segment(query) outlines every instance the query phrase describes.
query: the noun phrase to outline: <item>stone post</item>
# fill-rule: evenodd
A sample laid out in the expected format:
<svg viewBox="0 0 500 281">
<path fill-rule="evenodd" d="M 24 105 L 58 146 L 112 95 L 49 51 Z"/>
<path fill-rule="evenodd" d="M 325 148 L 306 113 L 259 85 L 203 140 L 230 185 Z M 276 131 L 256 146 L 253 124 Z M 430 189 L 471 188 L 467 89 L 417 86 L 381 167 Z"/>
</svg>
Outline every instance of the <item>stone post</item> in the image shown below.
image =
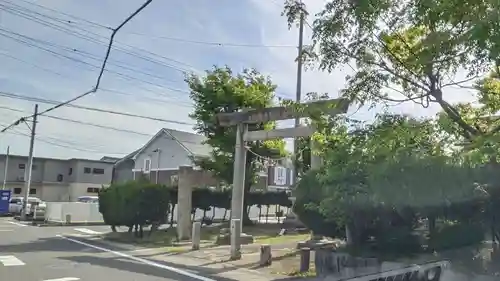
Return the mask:
<svg viewBox="0 0 500 281">
<path fill-rule="evenodd" d="M 263 244 L 265 245 L 261 245 L 260 250 L 260 254 L 259 265 L 262 266 L 268 266 L 272 264 L 272 255 L 271 246 L 267 244 Z"/>
<path fill-rule="evenodd" d="M 311 253 L 309 248 L 302 248 L 300 251 L 300 272 L 305 272 L 309 271 L 310 267 L 310 257 Z"/>
<path fill-rule="evenodd" d="M 241 221 L 238 219 L 232 219 L 230 228 L 231 227 L 230 231 L 231 237 L 231 248 L 230 252 L 232 261 L 233 260 L 237 260 L 241 258 L 241 247 L 240 243 L 241 243 L 240 239 L 241 231 Z"/>
<path fill-rule="evenodd" d="M 201 231 L 201 222 L 196 221 L 198 222 L 193 222 L 192 235 L 192 250 L 198 250 L 200 249 Z"/>
<path fill-rule="evenodd" d="M 190 166 L 179 166 L 178 183 L 178 192 L 177 215 L 177 235 L 179 240 L 189 240 L 191 235 L 191 220 L 192 198 L 192 178 L 193 168 Z"/>
</svg>

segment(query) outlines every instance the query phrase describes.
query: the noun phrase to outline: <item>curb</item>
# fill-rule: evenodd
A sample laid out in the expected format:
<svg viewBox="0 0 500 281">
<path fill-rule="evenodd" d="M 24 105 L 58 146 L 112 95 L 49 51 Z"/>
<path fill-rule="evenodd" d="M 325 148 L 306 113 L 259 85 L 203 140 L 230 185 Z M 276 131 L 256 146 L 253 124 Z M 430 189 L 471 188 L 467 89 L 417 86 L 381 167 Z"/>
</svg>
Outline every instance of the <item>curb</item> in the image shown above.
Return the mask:
<svg viewBox="0 0 500 281">
<path fill-rule="evenodd" d="M 102 223 L 60 223 L 49 223 L 41 222 L 43 223 L 37 222 L 32 222 L 33 227 L 34 226 L 41 227 L 52 227 L 71 226 L 103 226 L 106 224 Z"/>
</svg>

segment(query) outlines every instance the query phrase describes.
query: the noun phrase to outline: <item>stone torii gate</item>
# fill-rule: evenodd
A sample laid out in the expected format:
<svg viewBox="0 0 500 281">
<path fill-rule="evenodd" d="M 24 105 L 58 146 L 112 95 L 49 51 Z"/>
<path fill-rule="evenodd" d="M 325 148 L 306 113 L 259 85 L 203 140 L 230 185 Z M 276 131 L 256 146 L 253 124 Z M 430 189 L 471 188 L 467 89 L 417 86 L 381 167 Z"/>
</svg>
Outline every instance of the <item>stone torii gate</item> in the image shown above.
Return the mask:
<svg viewBox="0 0 500 281">
<path fill-rule="evenodd" d="M 244 193 L 246 153 L 245 142 L 281 138 L 289 138 L 306 137 L 310 136 L 316 131 L 312 126 L 277 129 L 267 131 L 263 130 L 259 131 L 248 131 L 248 124 L 253 124 L 298 118 L 307 117 L 307 108 L 313 108 L 319 110 L 329 115 L 335 115 L 346 113 L 350 102 L 346 99 L 331 99 L 304 103 L 305 110 L 298 110 L 293 107 L 275 107 L 231 113 L 221 113 L 217 114 L 217 121 L 219 125 L 224 127 L 237 126 L 233 179 L 232 197 L 231 206 L 231 258 L 236 259 L 241 257 L 240 246 L 240 237 L 242 228 Z M 311 149 L 311 169 L 317 169 L 321 164 L 321 158 L 313 154 L 313 149 Z M 310 148 L 314 147 L 313 141 Z"/>
</svg>

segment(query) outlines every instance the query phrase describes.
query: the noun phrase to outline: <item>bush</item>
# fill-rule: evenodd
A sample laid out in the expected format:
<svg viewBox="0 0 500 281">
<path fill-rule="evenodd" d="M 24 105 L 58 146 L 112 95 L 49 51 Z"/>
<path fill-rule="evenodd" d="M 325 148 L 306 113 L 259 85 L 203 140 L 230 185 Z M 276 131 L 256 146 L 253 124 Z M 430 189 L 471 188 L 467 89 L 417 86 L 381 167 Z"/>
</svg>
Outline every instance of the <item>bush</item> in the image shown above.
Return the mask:
<svg viewBox="0 0 500 281">
<path fill-rule="evenodd" d="M 435 233 L 429 237 L 428 246 L 429 250 L 437 251 L 441 250 L 445 250 L 462 247 L 474 245 L 479 243 L 484 240 L 484 232 L 482 227 L 478 224 L 472 223 L 473 224 L 465 223 L 456 223 L 454 224 L 448 223 L 443 226 L 437 229 Z"/>
<path fill-rule="evenodd" d="M 296 200 L 293 210 L 301 222 L 316 235 L 334 238 L 345 238 L 345 230 L 334 222 L 329 220 L 319 212 L 319 210 L 313 206 L 315 204 L 310 202 L 307 205 L 305 202 L 297 201 Z"/>
<path fill-rule="evenodd" d="M 297 184 L 295 192 L 296 200 L 293 209 L 294 212 L 302 223 L 316 235 L 319 235 L 334 238 L 340 238 L 345 237 L 345 233 L 344 228 L 340 226 L 332 220 L 330 220 L 320 212 L 319 205 L 322 199 L 320 184 L 317 178 L 317 171 L 310 171 L 305 174 Z"/>
<path fill-rule="evenodd" d="M 169 189 L 163 185 L 158 185 L 143 181 L 130 181 L 120 184 L 115 184 L 102 190 L 99 194 L 99 210 L 103 216 L 105 223 L 114 227 L 119 226 L 127 226 L 131 228 L 134 226 L 138 229 L 150 224 L 159 224 L 165 222 L 169 211 Z"/>
</svg>

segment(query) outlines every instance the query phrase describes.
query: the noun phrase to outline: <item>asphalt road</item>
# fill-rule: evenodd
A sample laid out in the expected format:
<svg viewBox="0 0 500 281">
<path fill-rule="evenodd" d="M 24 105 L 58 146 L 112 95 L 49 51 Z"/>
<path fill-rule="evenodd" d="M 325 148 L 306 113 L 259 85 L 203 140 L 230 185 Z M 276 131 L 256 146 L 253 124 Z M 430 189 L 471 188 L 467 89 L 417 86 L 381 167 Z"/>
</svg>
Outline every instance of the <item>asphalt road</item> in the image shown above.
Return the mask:
<svg viewBox="0 0 500 281">
<path fill-rule="evenodd" d="M 107 245 L 92 240 L 78 239 L 79 236 L 91 235 L 97 232 L 107 232 L 109 228 L 100 226 L 88 227 L 38 227 L 22 225 L 8 218 L 0 218 L 0 280 L 31 281 L 91 281 L 95 280 L 118 281 L 136 280 L 145 281 L 161 280 L 168 281 L 216 281 L 211 277 L 201 276 L 200 273 L 170 267 L 166 265 L 128 255 L 120 249 L 114 249 Z"/>
</svg>

